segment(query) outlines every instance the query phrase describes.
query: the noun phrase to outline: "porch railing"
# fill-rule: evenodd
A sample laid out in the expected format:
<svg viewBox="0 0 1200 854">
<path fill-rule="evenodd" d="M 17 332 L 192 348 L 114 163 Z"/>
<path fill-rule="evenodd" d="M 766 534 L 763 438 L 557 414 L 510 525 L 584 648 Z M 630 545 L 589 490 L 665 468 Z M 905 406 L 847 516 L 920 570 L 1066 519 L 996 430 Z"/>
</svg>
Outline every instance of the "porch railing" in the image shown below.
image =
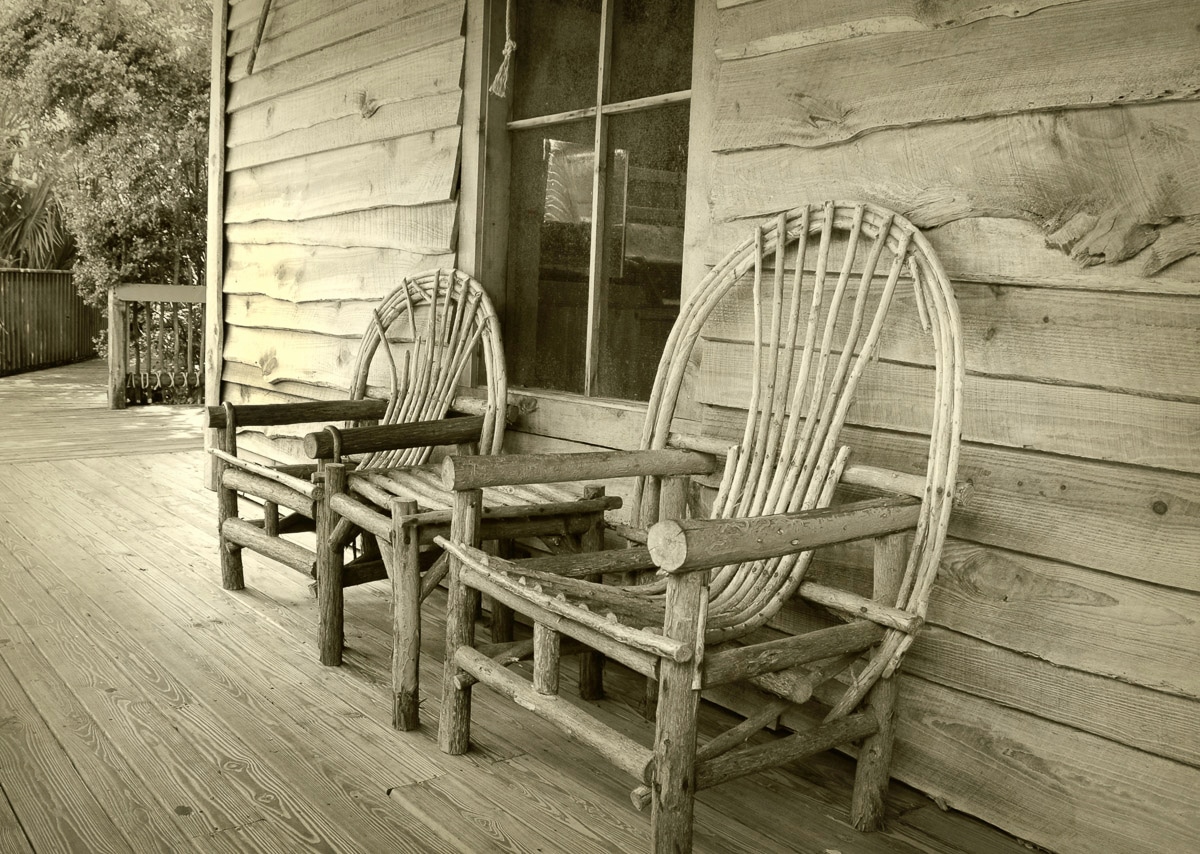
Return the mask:
<svg viewBox="0 0 1200 854">
<path fill-rule="evenodd" d="M 148 284 L 123 284 L 109 290 L 109 409 L 123 409 L 128 405 L 198 403 L 202 400 L 204 385 L 203 369 L 204 287 Z"/>
<path fill-rule="evenodd" d="M 75 289 L 70 271 L 12 269 L 0 269 L 0 376 L 92 358 L 95 354 L 94 339 L 104 326 L 100 310 L 85 303 Z"/>
</svg>

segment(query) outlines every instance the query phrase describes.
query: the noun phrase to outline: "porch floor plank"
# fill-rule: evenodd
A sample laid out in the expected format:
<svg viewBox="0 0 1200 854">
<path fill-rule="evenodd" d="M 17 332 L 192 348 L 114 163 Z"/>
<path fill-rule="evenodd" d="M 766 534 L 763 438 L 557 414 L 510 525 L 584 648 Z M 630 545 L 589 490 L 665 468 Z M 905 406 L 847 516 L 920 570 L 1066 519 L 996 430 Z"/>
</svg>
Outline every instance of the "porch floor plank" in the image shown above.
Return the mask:
<svg viewBox="0 0 1200 854">
<path fill-rule="evenodd" d="M 103 808 L 40 712 L 25 693 L 16 675 L 6 663 L 0 662 L 0 751 L 0 787 L 18 820 L 21 829 L 34 851 L 85 851 L 112 854 L 133 854 L 134 849 Z"/>
<path fill-rule="evenodd" d="M 0 411 L 6 412 L 6 437 L 0 444 L 0 750 L 0 851 L 27 854 L 67 851 L 262 852 L 596 852 L 648 850 L 649 814 L 634 811 L 627 800 L 633 782 L 537 717 L 480 689 L 474 697 L 473 750 L 460 758 L 441 755 L 436 744 L 445 597 L 432 595 L 426 611 L 422 656 L 423 728 L 408 734 L 391 730 L 389 699 L 390 622 L 388 584 L 371 584 L 346 591 L 347 647 L 342 668 L 321 667 L 315 651 L 316 602 L 306 578 L 247 553 L 245 591 L 221 589 L 213 493 L 204 490 L 199 408 L 106 410 L 104 364 L 95 362 L 0 379 Z M 841 852 L 845 854 L 1018 854 L 1027 848 L 967 816 L 939 811 L 926 797 L 896 784 L 886 832 L 858 835 L 847 824 L 850 763 L 836 755 L 802 767 L 761 774 L 700 794 L 697 810 L 697 852 Z M 645 743 L 651 734 L 638 709 L 641 679 L 614 666 L 607 675 L 612 697 L 597 706 L 609 722 Z M 728 714 L 705 706 L 702 727 L 713 730 Z M 563 696 L 574 697 L 569 673 Z"/>
</svg>

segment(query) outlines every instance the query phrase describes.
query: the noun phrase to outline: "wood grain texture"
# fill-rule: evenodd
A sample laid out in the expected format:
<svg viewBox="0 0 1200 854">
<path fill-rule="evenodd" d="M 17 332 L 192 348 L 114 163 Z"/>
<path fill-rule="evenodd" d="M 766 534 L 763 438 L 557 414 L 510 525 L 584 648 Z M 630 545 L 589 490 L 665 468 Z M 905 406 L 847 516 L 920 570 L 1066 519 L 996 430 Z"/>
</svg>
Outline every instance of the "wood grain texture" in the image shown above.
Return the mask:
<svg viewBox="0 0 1200 854">
<path fill-rule="evenodd" d="M 112 562 L 64 582 L 76 602 L 89 604 L 91 619 L 100 625 L 111 624 L 113 612 L 134 595 L 152 604 L 161 614 L 122 628 L 123 642 L 155 649 L 153 660 L 167 672 L 181 674 L 202 687 L 193 700 L 174 706 L 177 725 L 189 731 L 206 733 L 211 741 L 208 761 L 221 768 L 225 781 L 287 832 L 294 847 L 325 839 L 335 848 L 355 845 L 351 840 L 360 832 L 377 846 L 421 830 L 405 826 L 384 808 L 383 780 L 418 780 L 435 774 L 434 767 L 416 757 L 381 750 L 391 735 L 385 726 L 351 716 L 335 720 L 317 713 L 315 686 L 320 665 L 297 646 L 295 662 L 310 671 L 306 676 L 277 661 L 269 668 L 262 668 L 248 634 L 253 624 L 213 613 L 204 603 L 209 597 L 198 597 L 151 580 L 161 572 L 196 572 L 197 567 L 157 566 L 153 557 L 172 540 L 169 536 L 156 547 L 132 543 L 132 560 L 120 568 L 143 580 L 115 585 Z M 78 463 L 60 468 L 47 464 L 31 474 L 43 484 L 75 482 L 76 495 L 55 504 L 51 514 L 76 514 L 102 490 L 124 509 L 117 522 L 83 521 L 76 539 L 68 541 L 65 550 L 83 550 L 80 540 L 88 542 L 92 554 L 105 555 L 131 540 L 126 522 L 151 518 L 158 503 L 106 482 L 102 475 Z M 293 747 L 250 762 L 241 735 L 230 739 L 229 731 L 243 731 L 246 742 L 267 744 L 281 732 L 308 732 Z M 328 738 L 342 739 L 346 728 L 368 738 L 357 746 L 349 739 L 334 761 L 315 745 Z M 360 825 L 352 835 L 334 815 L 349 808 L 356 811 Z M 303 807 L 312 785 L 325 792 L 317 809 Z M 174 643 L 162 643 L 165 623 L 187 628 L 174 631 Z M 215 713 L 225 724 L 215 729 L 206 718 Z M 380 775 L 384 761 L 393 767 Z M 58 573 L 58 563 L 44 564 Z M 240 648 L 237 660 L 228 654 Z"/>
<path fill-rule="evenodd" d="M 1200 680 L 1195 676 L 1200 655 L 1200 598 L 1193 592 L 1151 586 L 1128 578 L 951 539 L 945 549 L 942 573 L 930 609 L 930 620 L 1001 646 L 1057 664 L 1160 690 L 1200 699 Z"/>
<path fill-rule="evenodd" d="M 251 244 L 290 243 L 307 246 L 372 247 L 405 250 L 418 254 L 441 255 L 453 252 L 456 205 L 453 200 L 406 207 L 389 206 L 289 222 L 266 220 L 244 223 L 226 223 L 225 238 L 232 244 Z"/>
<path fill-rule="evenodd" d="M 231 147 L 266 141 L 285 133 L 320 127 L 334 121 L 355 117 L 364 118 L 364 114 L 383 107 L 401 107 L 407 110 L 411 102 L 460 90 L 457 77 L 446 70 L 461 64 L 464 43 L 459 39 L 448 41 L 419 52 L 394 58 L 291 93 L 280 95 L 266 102 L 234 111 L 228 117 L 229 132 L 228 141 Z M 457 54 L 459 63 L 452 62 Z"/>
<path fill-rule="evenodd" d="M 428 255 L 401 250 L 369 247 L 344 247 L 292 244 L 258 244 L 232 243 L 228 250 L 224 289 L 227 297 L 259 295 L 275 300 L 296 303 L 329 302 L 341 300 L 379 300 L 386 296 L 405 276 L 428 269 L 451 267 L 454 260 L 453 254 Z M 365 321 L 353 329 L 365 329 Z"/>
<path fill-rule="evenodd" d="M 460 133 L 457 125 L 432 132 L 327 151 L 230 173 L 227 178 L 226 223 L 247 222 L 264 219 L 299 220 L 384 206 L 415 206 L 452 199 Z"/>
<path fill-rule="evenodd" d="M 912 678 L 902 682 L 894 771 L 897 777 L 914 783 L 953 807 L 1003 825 L 1013 834 L 1064 854 L 1086 854 L 1103 849 L 1139 854 L 1191 850 L 1200 842 L 1200 816 L 1193 807 L 1194 795 L 1200 785 L 1200 771 L 967 695 Z M 953 763 L 954 775 L 945 773 L 946 763 Z"/>
<path fill-rule="evenodd" d="M 1008 577 L 978 582 L 983 592 L 968 589 L 956 576 L 958 563 L 944 568 L 934 592 L 929 621 L 906 661 L 905 672 L 1192 766 L 1200 766 L 1200 735 L 1192 723 L 1198 710 L 1194 672 L 1197 600 L 1194 594 L 1174 593 L 1157 602 L 1154 588 L 1110 576 L 953 541 L 950 549 L 972 553 L 979 568 L 972 581 L 1003 561 L 1028 572 L 1014 582 Z M 813 567 L 813 580 L 828 580 L 869 595 L 869 568 L 821 560 Z M 772 626 L 784 632 L 810 631 L 830 624 L 831 616 L 799 601 L 790 604 Z M 829 549 L 843 559 L 846 549 Z M 869 561 L 866 553 L 854 556 Z"/>
<path fill-rule="evenodd" d="M 465 0 L 450 1 L 402 19 L 396 19 L 342 42 L 333 43 L 266 68 L 258 69 L 248 77 L 244 76 L 245 54 L 230 61 L 229 78 L 233 81 L 228 88 L 226 109 L 231 111 L 255 104 L 406 54 L 417 53 L 435 45 L 460 38 Z"/>
<path fill-rule="evenodd" d="M 972 405 L 964 412 L 963 438 L 968 441 L 1195 473 L 1200 473 L 1200 404 L 1159 399 L 1097 389 L 968 374 L 963 392 Z M 933 398 L 932 369 L 902 364 L 879 362 L 863 375 L 859 393 L 849 412 L 850 424 L 929 434 Z M 712 343 L 698 372 L 699 401 L 727 407 L 745 405 L 744 396 L 751 375 L 752 345 Z"/>
<path fill-rule="evenodd" d="M 1170 242 L 1175 225 L 1164 227 L 1157 241 L 1140 254 L 1128 260 L 1100 265 L 1082 265 L 1060 250 L 1047 245 L 1045 234 L 1036 222 L 1010 217 L 979 216 L 951 221 L 924 231 L 951 278 L 957 283 L 980 283 L 992 285 L 1019 285 L 1089 291 L 1185 295 L 1196 294 L 1196 283 L 1200 278 L 1200 258 L 1194 256 L 1182 257 L 1161 269 L 1157 256 L 1164 241 Z M 743 220 L 712 223 L 702 221 L 698 223 L 695 254 L 710 267 L 719 261 L 725 252 L 747 236 L 752 223 Z M 1146 274 L 1151 269 L 1157 270 L 1151 277 Z"/>
<path fill-rule="evenodd" d="M 719 220 L 741 217 L 757 218 L 817 198 L 860 198 L 882 203 L 925 229 L 970 216 L 1024 218 L 1040 226 L 1048 243 L 1083 265 L 1117 262 L 1137 257 L 1144 275 L 1151 275 L 1181 257 L 1194 253 L 1200 241 L 1196 216 L 1200 211 L 1200 146 L 1200 111 L 1190 102 L 1039 113 L 1029 112 L 965 122 L 931 124 L 871 134 L 839 146 L 804 151 L 782 146 L 712 157 L 710 175 L 712 217 Z M 1164 234 L 1172 245 L 1165 254 L 1146 249 Z"/>
<path fill-rule="evenodd" d="M 957 284 L 954 292 L 963 322 L 963 341 L 968 372 L 993 376 L 1090 387 L 1194 401 L 1200 399 L 1200 363 L 1179 357 L 1180 353 L 1200 350 L 1200 301 L 1195 298 L 1103 293 L 1083 295 L 1047 289 Z M 932 352 L 920 330 L 911 287 L 902 287 L 897 295 L 880 348 L 880 357 L 917 365 L 932 365 Z M 752 340 L 752 302 L 749 284 L 740 287 L 737 299 L 720 308 L 710 331 L 713 338 L 747 342 Z"/>
<path fill-rule="evenodd" d="M 6 797 L 0 797 L 0 846 L 3 846 L 3 850 L 13 852 L 13 854 L 34 854 L 27 836 L 21 828 L 20 823 L 12 809 Z M 4 794 L 0 790 L 0 795 Z"/>
<path fill-rule="evenodd" d="M 972 499 L 953 518 L 950 532 L 960 538 L 1016 550 L 1168 586 L 1200 591 L 1200 477 L 970 444 L 964 444 L 958 478 L 973 483 Z M 899 435 L 876 434 L 850 440 L 864 449 L 861 457 L 900 471 L 910 467 L 919 443 Z"/>
<path fill-rule="evenodd" d="M 49 464 L 3 462 L 7 488 L 0 491 L 0 516 L 11 531 L 32 532 L 45 525 L 68 536 L 21 538 L 34 575 L 0 572 L 0 608 L 9 607 L 14 582 L 28 595 L 40 588 L 63 620 L 40 625 L 41 609 L 22 610 L 22 626 L 54 639 L 36 651 L 55 667 L 70 667 L 59 686 L 81 698 L 78 705 L 37 709 L 42 718 L 58 721 L 71 710 L 124 708 L 125 690 L 136 688 L 157 714 L 179 726 L 179 739 L 216 746 L 204 758 L 264 819 L 198 836 L 179 851 L 262 852 L 317 850 L 477 851 L 507 837 L 521 852 L 561 848 L 560 824 L 581 852 L 610 839 L 619 851 L 641 844 L 647 821 L 628 809 L 628 781 L 536 719 L 480 690 L 474 702 L 476 749 L 449 768 L 427 729 L 399 737 L 387 721 L 387 667 L 391 646 L 389 602 L 383 585 L 366 585 L 348 590 L 349 626 L 345 668 L 323 668 L 310 648 L 317 603 L 294 574 L 248 555 L 254 589 L 236 593 L 220 590 L 211 493 L 199 488 L 203 452 L 87 456 L 108 431 L 82 416 L 103 406 L 103 370 L 91 392 L 65 382 L 11 378 L 0 379 L 0 399 L 11 414 L 10 390 L 43 389 L 25 399 L 59 415 L 80 402 L 79 417 L 43 425 L 46 441 L 67 449 Z M 942 813 L 918 794 L 893 785 L 892 803 L 907 812 L 879 835 L 850 832 L 837 805 L 846 803 L 848 764 L 832 757 L 811 772 L 773 771 L 699 796 L 697 852 L 789 852 L 802 840 L 853 854 L 981 854 L 1012 854 L 1016 842 L 958 813 Z M 589 704 L 625 732 L 647 734 L 627 675 L 609 667 L 614 699 Z M 436 715 L 440 690 L 441 593 L 429 597 L 424 655 L 428 704 Z M 471 783 L 436 807 L 423 794 L 399 805 L 385 791 L 437 791 L 437 781 L 454 775 Z M 53 703 L 53 693 L 28 684 L 44 675 L 23 666 L 15 675 L 23 695 Z M 0 658 L 18 636 L 6 612 L 0 620 Z M 123 754 L 128 761 L 154 761 L 159 746 L 148 742 Z M 701 711 L 709 735 L 731 718 L 710 707 Z M 93 719 L 73 732 L 118 731 L 126 724 Z M 115 699 L 102 690 L 100 677 L 122 679 Z M 923 804 L 936 813 L 933 823 L 913 824 Z M 122 850 L 158 850 L 112 837 Z M 177 814 L 172 804 L 167 821 L 201 820 Z M 13 731 L 10 722 L 0 726 L 0 742 Z M 150 769 L 145 778 L 157 782 L 164 769 Z M 150 721 L 139 704 L 132 718 Z M 105 844 L 85 845 L 77 850 L 107 850 Z M 28 786 L 46 789 L 46 780 L 31 779 Z M 46 850 L 73 850 L 53 843 Z M 53 804 L 60 817 L 68 806 Z"/>
<path fill-rule="evenodd" d="M 297 129 L 282 131 L 268 139 L 247 142 L 229 149 L 226 166 L 231 171 L 317 153 L 325 150 L 379 141 L 431 131 L 456 124 L 460 113 L 461 94 L 457 91 L 417 98 L 410 101 L 383 103 L 359 90 L 344 98 L 355 107 L 353 113 Z M 461 56 L 454 70 L 461 66 Z"/>
<path fill-rule="evenodd" d="M 99 647 L 121 649 L 121 639 L 110 634 L 105 624 L 90 621 L 82 628 L 74 614 L 36 579 L 45 572 L 42 554 L 23 548 L 9 549 L 20 537 L 8 522 L 0 523 L 6 565 L 27 578 L 21 590 L 6 598 L 5 613 L 13 625 L 26 626 L 27 642 L 4 650 L 4 657 L 14 669 L 43 673 L 43 679 L 25 687 L 31 701 L 41 709 L 55 710 L 49 718 L 73 764 L 90 782 L 102 805 L 138 850 L 169 852 L 192 838 L 218 829 L 261 820 L 261 813 L 225 785 L 219 768 L 208 759 L 213 743 L 180 731 L 169 711 L 163 711 L 153 700 L 163 698 L 166 705 L 195 701 L 174 677 L 158 669 L 155 660 L 143 658 L 130 669 L 128 654 L 85 665 L 90 651 Z"/>
<path fill-rule="evenodd" d="M 359 348 L 362 326 L 346 328 L 338 337 L 313 332 L 257 327 L 228 326 L 224 356 L 227 368 L 231 362 L 256 367 L 267 388 L 283 383 L 297 382 L 341 390 L 342 394 L 350 387 L 351 373 Z M 390 367 L 385 356 L 381 354 L 373 361 L 368 380 L 368 389 L 385 390 L 381 396 L 385 396 L 390 382 Z"/>
<path fill-rule="evenodd" d="M 846 40 L 724 63 L 719 70 L 713 149 L 725 151 L 783 146 L 817 147 L 848 140 L 882 129 L 1006 114 L 1094 107 L 1098 105 L 1194 99 L 1200 83 L 1196 22 L 1188 4 L 1173 0 L 1095 0 L 1050 7 L 1025 18 L 988 18 L 968 27 Z"/>
<path fill-rule="evenodd" d="M 743 2 L 718 0 L 718 8 L 724 10 L 720 17 L 716 50 L 717 58 L 725 60 L 757 56 L 791 49 L 855 38 L 961 27 L 991 17 L 1024 17 L 1047 7 L 1079 0 L 1036 0 L 1026 3 L 989 0 L 886 0 L 855 0 L 851 2 L 798 4 L 787 0 L 747 0 Z"/>
<path fill-rule="evenodd" d="M 230 30 L 249 26 L 245 37 L 246 47 L 253 41 L 254 29 L 263 6 L 264 0 L 229 0 L 227 4 L 228 8 L 228 26 Z M 280 15 L 287 9 L 291 19 L 295 21 L 308 20 L 319 12 L 310 8 L 305 11 L 301 7 L 308 5 L 301 0 L 275 0 L 272 4 L 272 14 Z M 334 9 L 349 5 L 359 0 L 329 0 L 328 9 Z M 268 25 L 268 31 L 276 31 L 276 27 Z"/>
<path fill-rule="evenodd" d="M 257 54 L 254 67 L 256 72 L 279 63 L 364 34 L 385 24 L 424 12 L 445 4 L 446 0 L 410 0 L 400 3 L 383 0 L 335 0 L 328 3 L 295 3 L 281 6 L 272 2 L 267 28 Z M 233 18 L 226 52 L 231 59 L 231 81 L 245 76 L 246 56 L 252 45 L 257 26 L 257 20 L 239 26 Z"/>
<path fill-rule="evenodd" d="M 35 850 L 88 851 L 120 854 L 134 850 L 91 794 L 47 724 L 25 694 L 7 664 L 0 662 L 0 722 L 0 782 L 10 808 L 20 815 L 23 834 Z"/>
<path fill-rule="evenodd" d="M 969 500 L 952 515 L 950 533 L 959 538 L 1112 573 L 1120 576 L 1193 591 L 1200 591 L 1200 526 L 1196 522 L 1200 507 L 1200 476 L 970 443 L 963 443 L 958 478 L 972 485 Z M 847 426 L 844 440 L 854 451 L 855 462 L 923 475 L 922 457 L 928 441 L 912 435 Z M 745 416 L 712 409 L 706 415 L 706 428 L 714 434 L 733 439 Z"/>
<path fill-rule="evenodd" d="M 930 629 L 913 648 L 909 662 L 912 671 L 941 684 L 1150 753 L 1194 766 L 1200 766 L 1200 742 L 1194 725 L 1200 706 L 1197 701 L 1168 695 L 1117 680 L 1048 665 L 1036 659 L 934 627 Z"/>
</svg>

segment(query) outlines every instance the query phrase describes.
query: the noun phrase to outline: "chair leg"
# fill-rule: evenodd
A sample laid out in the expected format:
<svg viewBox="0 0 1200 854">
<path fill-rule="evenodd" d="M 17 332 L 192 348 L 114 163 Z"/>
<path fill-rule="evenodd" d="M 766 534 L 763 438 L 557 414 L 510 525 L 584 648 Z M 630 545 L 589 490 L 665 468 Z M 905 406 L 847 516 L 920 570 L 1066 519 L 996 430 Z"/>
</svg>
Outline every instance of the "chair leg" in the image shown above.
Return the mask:
<svg viewBox="0 0 1200 854">
<path fill-rule="evenodd" d="M 856 829 L 864 832 L 882 829 L 886 794 L 889 780 L 894 731 L 894 714 L 898 690 L 898 676 L 880 679 L 866 697 L 865 704 L 879 722 L 879 731 L 864 740 L 859 751 L 851 805 L 851 820 Z"/>
<path fill-rule="evenodd" d="M 579 663 L 579 696 L 585 700 L 600 700 L 604 698 L 603 681 L 604 655 L 596 651 L 581 652 Z M 591 526 L 582 534 L 580 543 L 582 552 L 600 551 L 603 546 L 603 515 L 598 513 Z M 604 487 L 589 485 L 584 488 L 583 497 L 587 499 L 603 498 L 604 494 Z M 602 580 L 599 575 L 589 579 L 598 582 Z"/>
<path fill-rule="evenodd" d="M 393 522 L 393 570 L 391 574 L 392 587 L 393 633 L 392 680 L 393 694 L 393 727 L 402 731 L 414 730 L 419 724 L 419 661 L 421 642 L 420 592 L 421 588 L 420 567 L 419 532 L 417 521 L 410 518 L 406 521 L 400 520 L 417 512 L 417 502 L 394 500 L 391 504 L 390 511 Z"/>
<path fill-rule="evenodd" d="M 324 467 L 324 483 L 319 486 L 314 497 L 316 516 L 316 564 L 319 619 L 318 632 L 318 645 L 321 664 L 338 667 L 342 662 L 344 638 L 344 612 L 343 549 L 331 542 L 337 516 L 330 507 L 331 496 L 345 491 L 346 476 L 344 464 L 331 463 Z"/>
<path fill-rule="evenodd" d="M 691 851 L 696 771 L 696 726 L 700 693 L 698 680 L 701 664 L 698 650 L 697 659 L 682 663 L 666 660 L 661 661 L 656 723 L 652 812 L 651 821 L 655 852 L 678 854 Z M 695 645 L 703 625 L 702 611 L 707 608 L 707 587 L 705 573 L 689 573 L 681 577 L 672 577 L 667 596 L 667 621 L 663 632 L 668 636 Z"/>
<path fill-rule="evenodd" d="M 440 750 L 453 756 L 465 753 L 469 746 L 471 689 L 469 684 L 460 684 L 459 676 L 465 674 L 455 663 L 456 651 L 463 646 L 472 646 L 474 641 L 474 615 L 479 598 L 479 592 L 465 585 L 460 578 L 460 560 L 451 556 L 450 563 L 445 654 L 443 680 L 443 697 L 440 715 L 438 739 Z M 482 495 L 482 489 L 455 493 L 450 535 L 455 542 L 478 546 Z"/>
<path fill-rule="evenodd" d="M 219 552 L 220 556 L 223 588 L 229 590 L 241 590 L 245 588 L 241 547 L 227 540 L 222 530 L 223 525 L 226 519 L 238 517 L 238 500 L 236 491 L 220 485 L 220 479 L 225 467 L 220 465 L 217 474 Z"/>
<path fill-rule="evenodd" d="M 490 639 L 492 643 L 504 643 L 511 642 L 514 638 L 515 621 L 512 609 L 500 602 L 492 601 L 491 610 Z M 513 557 L 515 552 L 512 540 L 498 540 L 496 546 L 496 552 L 498 557 L 509 559 Z"/>
<path fill-rule="evenodd" d="M 874 714 L 879 724 L 879 730 L 863 742 L 859 752 L 851 806 L 851 821 L 860 832 L 882 829 L 886 791 L 888 784 L 894 732 L 894 719 L 899 678 L 897 674 L 890 678 L 881 678 L 872 688 L 864 700 L 866 708 Z M 877 538 L 874 545 L 874 599 L 888 605 L 894 604 L 900 588 L 908 547 L 907 534 L 900 533 Z"/>
<path fill-rule="evenodd" d="M 215 483 L 218 501 L 218 536 L 223 588 L 229 590 L 244 590 L 244 578 L 241 547 L 229 542 L 224 535 L 223 526 L 226 520 L 238 517 L 238 496 L 236 491 L 223 486 L 223 477 L 228 465 L 215 457 L 216 462 L 215 469 Z M 214 438 L 216 448 L 226 453 L 236 455 L 236 424 L 231 422 L 224 430 L 216 430 Z M 233 408 L 226 404 L 227 417 L 232 414 Z"/>
<path fill-rule="evenodd" d="M 553 696 L 558 694 L 560 681 L 560 663 L 561 635 L 541 623 L 535 623 L 533 635 L 534 653 L 533 687 L 540 694 Z"/>
</svg>

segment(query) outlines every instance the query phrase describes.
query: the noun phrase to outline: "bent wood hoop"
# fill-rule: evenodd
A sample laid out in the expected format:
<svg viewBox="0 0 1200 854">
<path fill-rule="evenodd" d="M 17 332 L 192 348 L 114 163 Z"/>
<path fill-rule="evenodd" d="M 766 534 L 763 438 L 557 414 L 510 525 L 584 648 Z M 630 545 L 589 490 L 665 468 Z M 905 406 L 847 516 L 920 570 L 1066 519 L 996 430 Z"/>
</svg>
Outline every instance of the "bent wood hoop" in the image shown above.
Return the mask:
<svg viewBox="0 0 1200 854">
<path fill-rule="evenodd" d="M 928 456 L 913 540 L 894 607 L 922 621 L 939 562 L 955 491 L 964 364 L 958 312 L 949 280 L 926 238 L 906 219 L 871 204 L 830 201 L 781 213 L 728 254 L 689 295 L 666 343 L 649 401 L 641 448 L 668 448 L 674 415 L 706 324 L 728 295 L 749 280 L 753 309 L 753 358 L 743 437 L 729 452 L 727 467 L 711 516 L 725 518 L 788 513 L 827 506 L 848 457 L 840 437 L 860 378 L 878 355 L 888 313 L 900 284 L 912 288 L 919 327 L 931 340 L 934 360 L 934 407 Z M 713 571 L 708 642 L 726 641 L 765 624 L 799 588 L 812 555 L 808 552 L 763 561 L 738 563 Z M 890 630 L 877 654 L 830 717 L 844 716 L 880 676 L 893 671 L 913 638 L 901 630 Z M 635 520 L 654 499 L 655 482 L 646 478 L 638 484 L 632 503 Z"/>
</svg>

